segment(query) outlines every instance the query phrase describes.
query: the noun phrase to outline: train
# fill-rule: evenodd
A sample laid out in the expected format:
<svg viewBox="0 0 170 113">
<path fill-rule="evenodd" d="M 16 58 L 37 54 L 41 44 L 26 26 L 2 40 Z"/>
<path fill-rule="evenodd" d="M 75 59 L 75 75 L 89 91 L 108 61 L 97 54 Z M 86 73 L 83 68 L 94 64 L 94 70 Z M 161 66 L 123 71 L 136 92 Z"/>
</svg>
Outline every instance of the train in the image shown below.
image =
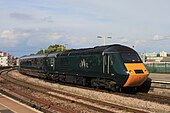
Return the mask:
<svg viewBox="0 0 170 113">
<path fill-rule="evenodd" d="M 29 75 L 34 76 L 41 78 L 55 80 L 53 81 L 60 82 L 69 83 L 79 85 L 108 89 L 114 91 L 121 91 L 124 89 L 126 89 L 134 91 L 147 93 L 149 91 L 151 84 L 151 79 L 148 77 L 149 73 L 137 52 L 133 49 L 127 46 L 118 44 L 111 44 L 113 45 L 98 46 L 91 48 L 73 49 L 65 51 L 33 55 L 29 55 L 23 56 L 19 59 L 19 72 Z"/>
</svg>

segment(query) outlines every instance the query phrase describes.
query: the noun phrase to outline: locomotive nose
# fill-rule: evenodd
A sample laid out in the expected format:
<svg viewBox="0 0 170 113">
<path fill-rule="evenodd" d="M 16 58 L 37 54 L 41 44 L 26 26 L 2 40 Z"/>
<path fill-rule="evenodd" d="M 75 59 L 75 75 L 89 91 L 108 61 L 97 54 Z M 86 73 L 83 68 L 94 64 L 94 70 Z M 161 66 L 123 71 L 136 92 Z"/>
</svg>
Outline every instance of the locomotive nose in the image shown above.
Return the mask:
<svg viewBox="0 0 170 113">
<path fill-rule="evenodd" d="M 149 73 L 143 63 L 125 63 L 125 67 L 127 68 L 127 72 L 129 75 L 129 76 L 125 84 L 124 83 L 124 87 L 131 87 L 138 86 L 142 85 L 147 78 L 149 74 Z"/>
</svg>

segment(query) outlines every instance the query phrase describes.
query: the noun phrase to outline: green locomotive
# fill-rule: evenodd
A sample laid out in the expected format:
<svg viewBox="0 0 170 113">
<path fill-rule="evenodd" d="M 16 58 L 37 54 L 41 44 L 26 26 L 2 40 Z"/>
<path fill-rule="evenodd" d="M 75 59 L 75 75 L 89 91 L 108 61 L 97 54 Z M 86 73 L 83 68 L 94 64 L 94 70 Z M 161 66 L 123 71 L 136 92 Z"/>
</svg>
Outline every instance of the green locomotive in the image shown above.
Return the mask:
<svg viewBox="0 0 170 113">
<path fill-rule="evenodd" d="M 19 67 L 20 72 L 34 76 L 48 79 L 52 79 L 58 81 L 65 82 L 87 86 L 98 87 L 102 87 L 113 90 L 116 90 L 124 88 L 131 88 L 136 89 L 143 92 L 148 92 L 150 87 L 151 81 L 148 77 L 149 73 L 143 63 L 136 51 L 126 46 L 115 44 L 114 45 L 98 46 L 93 48 L 69 50 L 68 51 L 37 55 L 24 56 L 20 58 L 20 69 Z"/>
</svg>

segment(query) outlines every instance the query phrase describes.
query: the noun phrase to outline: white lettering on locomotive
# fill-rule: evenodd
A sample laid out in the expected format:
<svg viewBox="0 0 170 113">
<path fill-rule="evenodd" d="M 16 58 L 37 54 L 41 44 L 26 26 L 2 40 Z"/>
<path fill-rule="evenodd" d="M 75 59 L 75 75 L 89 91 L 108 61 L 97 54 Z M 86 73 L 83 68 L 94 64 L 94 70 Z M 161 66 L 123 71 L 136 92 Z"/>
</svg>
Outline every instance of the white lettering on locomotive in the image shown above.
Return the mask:
<svg viewBox="0 0 170 113">
<path fill-rule="evenodd" d="M 86 59 L 82 59 L 80 62 L 79 67 L 84 69 L 87 68 L 88 68 L 88 63 L 84 60 Z"/>
</svg>

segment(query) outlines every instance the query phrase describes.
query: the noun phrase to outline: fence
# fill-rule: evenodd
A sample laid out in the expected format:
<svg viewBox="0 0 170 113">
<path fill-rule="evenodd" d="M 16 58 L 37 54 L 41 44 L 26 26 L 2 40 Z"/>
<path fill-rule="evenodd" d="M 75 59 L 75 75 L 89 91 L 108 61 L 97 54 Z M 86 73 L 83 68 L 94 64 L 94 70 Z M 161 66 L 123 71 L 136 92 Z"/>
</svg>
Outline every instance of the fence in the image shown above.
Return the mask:
<svg viewBox="0 0 170 113">
<path fill-rule="evenodd" d="M 149 63 L 151 62 L 146 62 L 145 64 L 147 68 L 150 73 L 169 73 L 170 75 L 170 62 L 161 62 L 157 63 L 153 62 Z"/>
</svg>

